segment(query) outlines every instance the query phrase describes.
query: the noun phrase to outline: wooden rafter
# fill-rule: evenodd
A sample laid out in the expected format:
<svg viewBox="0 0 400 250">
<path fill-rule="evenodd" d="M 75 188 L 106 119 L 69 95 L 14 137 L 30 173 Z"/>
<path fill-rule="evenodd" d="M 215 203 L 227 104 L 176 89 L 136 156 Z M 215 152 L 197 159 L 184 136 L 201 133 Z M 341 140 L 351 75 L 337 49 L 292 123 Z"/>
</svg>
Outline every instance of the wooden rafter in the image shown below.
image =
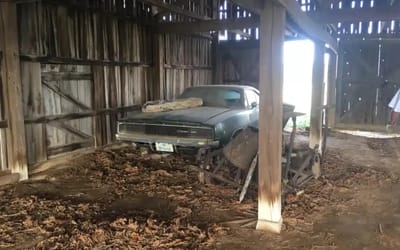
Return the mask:
<svg viewBox="0 0 400 250">
<path fill-rule="evenodd" d="M 328 24 L 332 24 L 342 22 L 358 22 L 379 21 L 383 21 L 400 20 L 400 6 L 393 6 L 395 7 L 375 8 L 349 9 L 337 10 L 330 10 L 311 12 L 308 15 L 316 21 L 322 23 Z"/>
<path fill-rule="evenodd" d="M 160 32 L 187 33 L 204 32 L 226 30 L 232 30 L 257 27 L 259 24 L 259 17 L 252 17 L 250 18 L 233 19 L 215 20 L 209 20 L 193 22 L 184 22 L 168 23 L 164 23 L 158 26 Z"/>
<path fill-rule="evenodd" d="M 337 42 L 328 32 L 324 30 L 322 25 L 320 25 L 315 22 L 304 12 L 300 9 L 300 5 L 294 0 L 267 0 L 269 1 L 273 1 L 277 2 L 281 4 L 285 7 L 288 14 L 291 18 L 307 36 L 316 41 L 321 41 L 328 45 L 332 50 L 337 51 Z"/>
<path fill-rule="evenodd" d="M 321 26 L 316 23 L 304 12 L 300 8 L 299 4 L 294 0 L 250 0 L 252 1 L 244 0 L 232 0 L 244 8 L 249 10 L 255 13 L 259 14 L 264 7 L 265 1 L 272 1 L 285 7 L 288 15 L 292 20 L 300 29 L 306 35 L 313 40 L 321 41 L 327 44 L 332 50 L 337 51 L 337 43 L 335 39 L 325 30 L 324 30 L 322 24 Z"/>
<path fill-rule="evenodd" d="M 232 2 L 234 2 L 246 9 L 250 11 L 255 13 L 260 14 L 262 10 L 264 7 L 264 0 L 232 0 Z"/>
<path fill-rule="evenodd" d="M 360 42 L 360 40 L 371 41 L 371 40 L 388 41 L 399 42 L 400 40 L 400 34 L 388 34 L 385 33 L 381 34 L 349 34 L 341 35 L 337 36 L 342 40 L 340 41 L 351 42 Z"/>
<path fill-rule="evenodd" d="M 175 5 L 166 3 L 160 0 L 141 0 L 139 1 L 144 2 L 160 8 L 164 10 L 172 12 L 178 14 L 195 19 L 200 20 L 207 20 L 211 18 L 204 16 L 200 16 L 195 13 L 185 9 L 179 7 Z"/>
</svg>

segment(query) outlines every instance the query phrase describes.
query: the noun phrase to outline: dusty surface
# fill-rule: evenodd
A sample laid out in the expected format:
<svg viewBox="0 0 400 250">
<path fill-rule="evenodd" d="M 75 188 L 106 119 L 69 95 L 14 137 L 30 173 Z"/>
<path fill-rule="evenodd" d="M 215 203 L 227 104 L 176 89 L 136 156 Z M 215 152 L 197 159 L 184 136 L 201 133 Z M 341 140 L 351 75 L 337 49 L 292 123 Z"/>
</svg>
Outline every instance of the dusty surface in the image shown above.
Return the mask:
<svg viewBox="0 0 400 250">
<path fill-rule="evenodd" d="M 360 249 L 400 249 L 400 139 L 386 139 L 366 138 L 336 133 L 330 139 L 322 178 L 310 182 L 304 188 L 304 194 L 287 199 L 283 212 L 284 220 L 283 232 L 279 235 L 273 235 L 235 226 L 228 228 L 226 222 L 241 218 L 255 219 L 256 202 L 248 198 L 244 204 L 239 204 L 234 189 L 222 186 L 202 185 L 197 181 L 197 171 L 189 167 L 190 162 L 178 157 L 143 156 L 138 152 L 130 149 L 104 150 L 90 154 L 71 163 L 72 167 L 50 172 L 45 180 L 27 182 L 0 188 L 0 248 L 45 248 L 68 249 L 95 248 L 99 249 L 120 248 L 143 249 Z"/>
</svg>

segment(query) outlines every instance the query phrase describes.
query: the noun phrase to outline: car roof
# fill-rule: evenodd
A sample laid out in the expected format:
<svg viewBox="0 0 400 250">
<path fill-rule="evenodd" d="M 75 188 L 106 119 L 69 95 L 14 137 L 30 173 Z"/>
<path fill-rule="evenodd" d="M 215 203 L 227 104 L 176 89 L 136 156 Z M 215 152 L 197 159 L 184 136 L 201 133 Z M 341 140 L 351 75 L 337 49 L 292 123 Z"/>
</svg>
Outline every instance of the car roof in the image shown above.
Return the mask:
<svg viewBox="0 0 400 250">
<path fill-rule="evenodd" d="M 204 88 L 202 87 L 211 88 L 219 88 L 217 87 L 224 88 L 228 88 L 245 89 L 252 90 L 257 92 L 258 94 L 259 90 L 251 86 L 245 85 L 231 85 L 217 84 L 215 85 L 206 85 L 192 86 L 188 88 Z"/>
</svg>

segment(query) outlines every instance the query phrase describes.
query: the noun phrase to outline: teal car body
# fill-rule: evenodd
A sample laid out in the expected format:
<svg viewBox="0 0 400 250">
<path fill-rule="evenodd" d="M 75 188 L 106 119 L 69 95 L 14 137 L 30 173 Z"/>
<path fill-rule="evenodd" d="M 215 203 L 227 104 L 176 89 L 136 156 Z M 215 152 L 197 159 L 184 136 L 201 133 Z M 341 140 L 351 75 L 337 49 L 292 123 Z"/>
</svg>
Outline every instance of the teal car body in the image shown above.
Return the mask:
<svg viewBox="0 0 400 250">
<path fill-rule="evenodd" d="M 190 87 L 183 92 L 179 98 L 197 97 L 203 99 L 203 106 L 192 108 L 165 112 L 151 113 L 147 113 L 139 112 L 132 115 L 119 121 L 116 138 L 122 141 L 128 141 L 141 144 L 146 144 L 153 148 L 155 143 L 165 143 L 173 145 L 176 151 L 180 148 L 188 147 L 195 148 L 215 148 L 222 147 L 227 144 L 236 133 L 249 126 L 257 127 L 258 123 L 259 103 L 259 91 L 253 87 L 236 85 L 208 85 L 204 86 Z M 283 108 L 293 111 L 294 107 L 286 104 Z"/>
</svg>

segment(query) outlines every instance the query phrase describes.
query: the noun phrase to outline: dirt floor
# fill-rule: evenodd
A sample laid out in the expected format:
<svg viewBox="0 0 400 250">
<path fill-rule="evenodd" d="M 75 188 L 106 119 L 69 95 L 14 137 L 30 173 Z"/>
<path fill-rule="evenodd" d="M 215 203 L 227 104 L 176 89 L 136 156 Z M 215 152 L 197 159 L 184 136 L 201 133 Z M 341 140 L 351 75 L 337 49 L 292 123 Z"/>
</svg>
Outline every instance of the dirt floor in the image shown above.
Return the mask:
<svg viewBox="0 0 400 250">
<path fill-rule="evenodd" d="M 107 149 L 88 154 L 75 160 L 61 170 L 48 171 L 45 178 L 0 188 L 0 248 L 11 249 L 48 248 L 59 249 L 93 249 L 125 248 L 132 249 L 400 249 L 400 138 L 368 138 L 340 133 L 332 133 L 329 139 L 327 155 L 323 167 L 323 177 L 308 183 L 298 196 L 284 197 L 285 203 L 283 213 L 284 223 L 281 235 L 274 235 L 229 223 L 234 220 L 243 220 L 243 224 L 253 226 L 256 218 L 256 200 L 252 196 L 240 205 L 235 189 L 225 186 L 199 184 L 198 173 L 189 160 L 174 156 L 144 155 L 140 152 L 129 148 Z M 306 138 L 299 136 L 299 144 Z"/>
</svg>

